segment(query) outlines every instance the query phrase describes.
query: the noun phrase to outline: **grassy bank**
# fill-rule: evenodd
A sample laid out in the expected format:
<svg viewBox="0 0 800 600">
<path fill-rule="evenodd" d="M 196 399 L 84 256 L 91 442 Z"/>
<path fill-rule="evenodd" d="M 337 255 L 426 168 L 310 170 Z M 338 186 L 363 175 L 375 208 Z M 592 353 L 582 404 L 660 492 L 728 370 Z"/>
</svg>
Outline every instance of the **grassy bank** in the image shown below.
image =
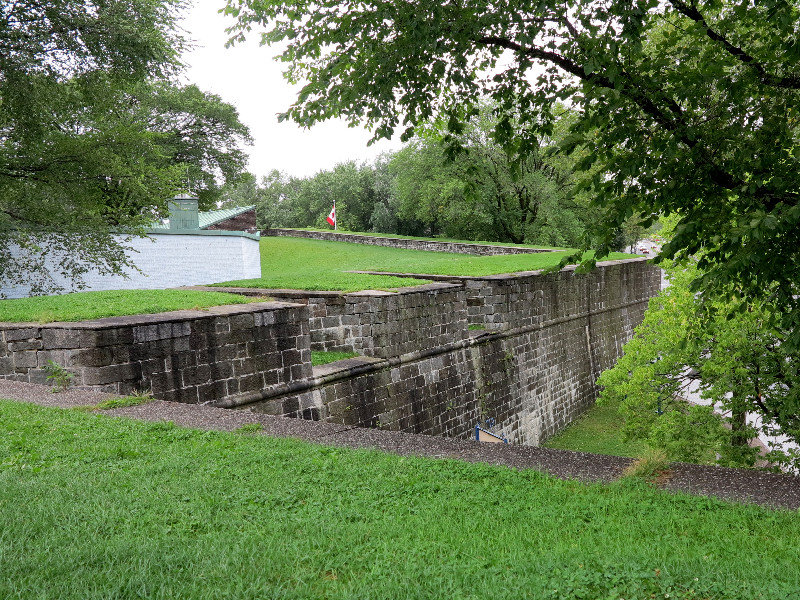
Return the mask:
<svg viewBox="0 0 800 600">
<path fill-rule="evenodd" d="M 105 317 L 155 313 L 194 308 L 205 308 L 219 305 L 251 302 L 255 299 L 233 294 L 179 290 L 117 290 L 117 291 L 83 292 L 54 296 L 42 296 L 22 299 L 0 300 L 0 322 L 33 322 L 44 323 L 56 321 L 75 321 L 95 319 Z"/>
<path fill-rule="evenodd" d="M 266 237 L 261 240 L 262 278 L 228 282 L 219 285 L 251 287 L 354 291 L 365 289 L 388 289 L 418 284 L 422 282 L 397 277 L 354 274 L 345 271 L 373 271 L 475 276 L 543 269 L 558 264 L 570 251 L 517 255 L 477 256 L 438 252 L 432 252 L 298 238 Z M 610 258 L 626 258 L 632 255 L 616 253 Z"/>
<path fill-rule="evenodd" d="M 444 460 L 399 457 L 374 451 L 339 449 L 259 436 L 203 432 L 0 401 L 0 598 L 80 599 L 137 598 L 596 598 L 787 599 L 800 593 L 800 521 L 797 514 L 656 491 L 642 484 L 587 485 L 561 481 L 533 472 Z"/>
<path fill-rule="evenodd" d="M 637 457 L 647 450 L 648 446 L 641 441 L 624 439 L 621 431 L 623 422 L 618 410 L 619 403 L 610 403 L 602 405 L 594 405 L 585 413 L 559 434 L 547 440 L 543 446 L 552 448 L 630 457 Z"/>
</svg>

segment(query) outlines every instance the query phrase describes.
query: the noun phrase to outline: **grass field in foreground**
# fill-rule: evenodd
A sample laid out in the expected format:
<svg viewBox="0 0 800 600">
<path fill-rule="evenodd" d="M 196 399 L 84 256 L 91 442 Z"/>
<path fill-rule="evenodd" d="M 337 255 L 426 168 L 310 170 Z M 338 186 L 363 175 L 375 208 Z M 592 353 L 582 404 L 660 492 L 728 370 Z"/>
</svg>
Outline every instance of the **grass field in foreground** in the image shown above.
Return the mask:
<svg viewBox="0 0 800 600">
<path fill-rule="evenodd" d="M 800 521 L 798 514 L 656 491 L 644 484 L 625 482 L 604 486 L 561 481 L 537 473 L 447 460 L 404 458 L 375 451 L 341 449 L 261 436 L 207 432 L 0 401 L 0 597 L 5 599 L 210 598 L 426 598 L 757 599 L 788 599 L 800 594 Z"/>
<path fill-rule="evenodd" d="M 203 308 L 219 305 L 251 302 L 257 299 L 232 294 L 209 292 L 200 292 L 185 290 L 114 290 L 116 291 L 83 292 L 54 296 L 42 296 L 20 299 L 0 300 L 0 322 L 35 322 L 44 323 L 56 321 L 75 321 L 95 319 L 105 317 L 141 314 L 150 314 L 184 309 Z"/>
<path fill-rule="evenodd" d="M 419 273 L 427 274 L 479 276 L 541 269 L 555 265 L 571 251 L 516 255 L 478 256 L 438 252 L 432 252 L 298 238 L 280 237 L 264 237 L 261 241 L 262 278 L 227 282 L 219 285 L 251 287 L 353 291 L 367 289 L 388 289 L 420 284 L 420 280 L 412 280 L 394 277 L 345 273 L 352 270 Z M 629 254 L 615 253 L 610 258 L 630 258 Z"/>
</svg>

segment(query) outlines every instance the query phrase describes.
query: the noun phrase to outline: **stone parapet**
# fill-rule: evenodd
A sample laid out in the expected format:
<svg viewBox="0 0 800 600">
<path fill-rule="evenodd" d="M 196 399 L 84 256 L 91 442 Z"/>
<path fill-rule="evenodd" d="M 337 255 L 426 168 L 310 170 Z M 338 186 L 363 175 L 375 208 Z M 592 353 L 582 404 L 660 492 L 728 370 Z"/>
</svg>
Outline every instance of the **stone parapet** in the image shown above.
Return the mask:
<svg viewBox="0 0 800 600">
<path fill-rule="evenodd" d="M 309 377 L 311 373 L 307 307 L 288 303 L 269 302 L 214 307 L 206 310 L 186 310 L 167 313 L 109 318 L 72 323 L 28 324 L 0 324 L 0 378 L 45 384 L 47 375 L 44 368 L 50 360 L 70 371 L 75 385 L 123 394 L 136 390 L 147 390 L 160 399 L 192 403 L 215 401 L 258 390 L 268 390 L 290 381 Z"/>
</svg>

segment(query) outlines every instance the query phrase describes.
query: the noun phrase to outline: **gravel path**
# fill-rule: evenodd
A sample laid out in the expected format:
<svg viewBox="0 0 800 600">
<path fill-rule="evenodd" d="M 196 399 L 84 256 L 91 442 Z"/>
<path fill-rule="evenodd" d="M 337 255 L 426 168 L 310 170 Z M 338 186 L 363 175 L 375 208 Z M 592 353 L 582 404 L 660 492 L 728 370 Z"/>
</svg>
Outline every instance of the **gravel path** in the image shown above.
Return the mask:
<svg viewBox="0 0 800 600">
<path fill-rule="evenodd" d="M 180 426 L 210 430 L 231 431 L 246 424 L 261 423 L 264 434 L 276 437 L 290 437 L 316 443 L 353 448 L 372 448 L 396 454 L 454 459 L 542 471 L 563 479 L 575 479 L 588 482 L 608 482 L 617 479 L 633 459 L 621 457 L 517 445 L 485 444 L 474 441 L 343 426 L 198 405 L 154 401 L 147 404 L 105 411 L 108 415 L 150 421 L 171 421 Z M 800 477 L 749 470 L 675 463 L 671 465 L 670 474 L 661 485 L 663 489 L 716 497 L 731 501 L 750 502 L 770 507 L 800 509 Z M 30 402 L 44 406 L 67 408 L 94 405 L 113 396 L 107 394 L 75 390 L 54 394 L 45 386 L 0 380 L 0 398 Z"/>
</svg>

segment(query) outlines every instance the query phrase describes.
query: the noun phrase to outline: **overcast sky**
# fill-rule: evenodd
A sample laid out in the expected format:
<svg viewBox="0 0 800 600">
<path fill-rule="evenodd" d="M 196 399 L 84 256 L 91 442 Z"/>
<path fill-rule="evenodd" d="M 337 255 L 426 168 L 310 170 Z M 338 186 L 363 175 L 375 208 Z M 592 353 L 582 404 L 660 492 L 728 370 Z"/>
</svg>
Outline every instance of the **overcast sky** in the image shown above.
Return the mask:
<svg viewBox="0 0 800 600">
<path fill-rule="evenodd" d="M 188 65 L 187 78 L 204 90 L 218 94 L 225 101 L 237 107 L 241 121 L 250 128 L 255 143 L 247 149 L 250 156 L 249 170 L 260 177 L 275 168 L 293 175 L 304 176 L 332 167 L 337 163 L 352 159 L 360 161 L 371 159 L 381 152 L 401 147 L 399 142 L 381 142 L 368 147 L 369 132 L 361 128 L 348 128 L 344 122 L 324 122 L 307 131 L 289 122 L 277 123 L 277 114 L 284 111 L 293 101 L 299 89 L 288 84 L 281 75 L 282 65 L 272 59 L 275 52 L 273 48 L 259 46 L 257 33 L 248 42 L 227 50 L 224 46 L 227 37 L 224 30 L 231 22 L 217 12 L 225 3 L 219 0 L 197 0 L 188 13 L 183 25 L 197 47 L 183 58 Z"/>
</svg>

